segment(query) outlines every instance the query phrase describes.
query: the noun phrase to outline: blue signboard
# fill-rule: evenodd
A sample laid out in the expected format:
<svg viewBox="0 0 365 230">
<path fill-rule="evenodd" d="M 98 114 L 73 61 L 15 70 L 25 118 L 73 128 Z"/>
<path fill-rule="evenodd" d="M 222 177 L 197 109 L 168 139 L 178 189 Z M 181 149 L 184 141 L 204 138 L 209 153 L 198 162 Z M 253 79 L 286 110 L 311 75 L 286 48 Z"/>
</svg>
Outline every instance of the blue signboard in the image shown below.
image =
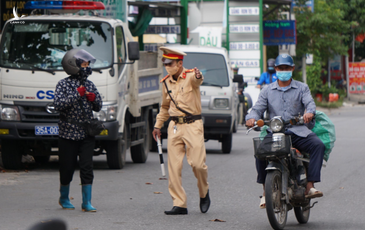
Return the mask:
<svg viewBox="0 0 365 230">
<path fill-rule="evenodd" d="M 296 21 L 292 20 L 282 20 L 278 21 L 274 20 L 276 21 L 264 21 L 263 23 L 264 39 L 264 45 L 279 45 L 296 44 Z"/>
</svg>

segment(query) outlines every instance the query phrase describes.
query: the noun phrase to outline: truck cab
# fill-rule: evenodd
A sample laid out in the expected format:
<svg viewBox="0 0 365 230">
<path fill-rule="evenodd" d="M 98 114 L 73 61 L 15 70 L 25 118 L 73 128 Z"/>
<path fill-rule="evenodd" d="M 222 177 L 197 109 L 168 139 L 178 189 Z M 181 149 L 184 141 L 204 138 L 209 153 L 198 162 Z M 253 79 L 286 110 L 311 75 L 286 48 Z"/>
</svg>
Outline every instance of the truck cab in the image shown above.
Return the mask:
<svg viewBox="0 0 365 230">
<path fill-rule="evenodd" d="M 204 125 L 204 138 L 207 140 L 217 140 L 222 143 L 221 148 L 223 153 L 230 153 L 232 146 L 232 136 L 237 128 L 239 117 L 239 101 L 237 93 L 237 83 L 243 82 L 243 78 L 242 75 L 234 75 L 229 63 L 228 53 L 225 48 L 220 48 L 184 45 L 172 45 L 168 47 L 179 49 L 188 55 L 184 57 L 183 66 L 188 69 L 196 67 L 201 71 L 204 77 L 204 81 L 200 87 L 201 93 L 202 114 Z M 163 137 L 167 137 L 167 129 L 163 127 L 162 132 Z M 164 72 L 165 76 L 168 73 Z M 164 127 L 167 127 L 166 122 Z"/>
</svg>

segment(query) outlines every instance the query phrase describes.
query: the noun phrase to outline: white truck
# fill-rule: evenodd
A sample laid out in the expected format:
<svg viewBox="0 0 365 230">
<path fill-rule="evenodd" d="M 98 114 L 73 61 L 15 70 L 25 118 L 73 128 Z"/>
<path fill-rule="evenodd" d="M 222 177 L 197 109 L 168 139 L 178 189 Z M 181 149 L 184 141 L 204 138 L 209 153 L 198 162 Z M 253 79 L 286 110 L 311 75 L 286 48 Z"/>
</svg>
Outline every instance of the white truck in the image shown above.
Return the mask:
<svg viewBox="0 0 365 230">
<path fill-rule="evenodd" d="M 242 83 L 243 79 L 242 75 L 234 75 L 234 74 L 230 66 L 228 54 L 225 48 L 220 48 L 189 45 L 169 45 L 169 47 L 181 50 L 188 55 L 184 57 L 183 66 L 188 69 L 196 67 L 201 71 L 204 77 L 203 83 L 200 87 L 201 93 L 202 114 L 204 125 L 204 134 L 205 140 L 217 140 L 222 143 L 221 148 L 223 153 L 230 153 L 232 146 L 232 134 L 236 131 L 239 119 L 239 101 L 237 93 L 237 83 Z M 162 128 L 162 137 L 166 139 L 167 133 L 166 128 Z M 167 127 L 166 123 L 163 127 Z M 168 73 L 164 72 L 165 76 Z"/>
<path fill-rule="evenodd" d="M 61 61 L 65 53 L 72 48 L 84 49 L 96 57 L 96 62 L 92 65 L 93 73 L 89 78 L 96 86 L 102 97 L 103 105 L 101 112 L 94 113 L 94 117 L 104 122 L 106 129 L 96 137 L 95 155 L 106 154 L 109 168 L 114 169 L 121 169 L 125 163 L 126 150 L 130 147 L 131 157 L 134 163 L 144 163 L 147 159 L 148 153 L 151 147 L 153 122 L 152 111 L 159 108 L 161 101 L 161 86 L 158 81 L 163 77 L 162 52 L 139 52 L 138 43 L 134 41 L 127 24 L 119 20 L 95 16 L 65 15 L 51 15 L 30 16 L 8 20 L 4 27 L 0 42 L 0 110 L 1 114 L 0 129 L 1 151 L 3 166 L 9 169 L 17 169 L 21 167 L 22 155 L 32 155 L 36 162 L 45 162 L 49 160 L 50 155 L 57 155 L 58 139 L 58 125 L 59 115 L 54 109 L 53 102 L 55 86 L 60 79 L 68 77 L 62 68 Z"/>
</svg>

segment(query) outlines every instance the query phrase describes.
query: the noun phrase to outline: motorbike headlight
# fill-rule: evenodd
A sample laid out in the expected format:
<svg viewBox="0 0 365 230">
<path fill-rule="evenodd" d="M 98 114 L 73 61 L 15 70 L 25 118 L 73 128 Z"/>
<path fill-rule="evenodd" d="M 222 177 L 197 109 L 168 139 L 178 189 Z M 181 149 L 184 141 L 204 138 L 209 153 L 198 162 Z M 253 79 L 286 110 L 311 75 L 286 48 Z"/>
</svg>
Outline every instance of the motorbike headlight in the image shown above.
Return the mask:
<svg viewBox="0 0 365 230">
<path fill-rule="evenodd" d="M 117 106 L 115 105 L 105 105 L 107 106 L 103 106 L 101 110 L 98 112 L 93 112 L 94 118 L 96 118 L 100 121 L 112 121 L 116 120 L 117 110 Z"/>
<path fill-rule="evenodd" d="M 217 108 L 221 109 L 225 109 L 229 108 L 229 99 L 225 98 L 217 98 L 215 99 L 214 100 L 214 107 Z"/>
<path fill-rule="evenodd" d="M 20 121 L 20 116 L 19 111 L 17 106 L 5 105 L 0 105 L 1 115 L 1 120 L 6 121 Z"/>
<path fill-rule="evenodd" d="M 273 132 L 277 132 L 281 131 L 284 125 L 283 120 L 279 117 L 275 117 L 271 119 L 270 124 L 270 128 Z"/>
</svg>

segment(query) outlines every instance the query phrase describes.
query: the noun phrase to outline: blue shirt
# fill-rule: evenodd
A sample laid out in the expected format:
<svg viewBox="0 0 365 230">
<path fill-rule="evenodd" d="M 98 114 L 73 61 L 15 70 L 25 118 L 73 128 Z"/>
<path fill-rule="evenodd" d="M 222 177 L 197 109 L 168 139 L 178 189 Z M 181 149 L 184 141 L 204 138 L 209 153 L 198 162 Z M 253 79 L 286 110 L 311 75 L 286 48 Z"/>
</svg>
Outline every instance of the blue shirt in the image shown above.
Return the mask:
<svg viewBox="0 0 365 230">
<path fill-rule="evenodd" d="M 262 85 L 263 83 L 268 84 L 269 84 L 276 81 L 277 80 L 276 71 L 275 73 L 271 73 L 272 78 L 272 82 L 270 82 L 270 73 L 268 72 L 264 72 L 260 77 L 259 81 L 258 81 L 257 85 Z"/>
<path fill-rule="evenodd" d="M 71 119 L 76 122 L 82 123 L 87 121 L 94 117 L 92 111 L 100 112 L 102 105 L 102 100 L 100 95 L 96 87 L 91 81 L 87 80 L 85 81 L 84 86 L 87 92 L 91 92 L 95 94 L 95 100 L 92 102 L 88 101 L 85 96 L 81 97 L 77 89 L 80 85 L 79 79 L 74 77 L 71 77 L 60 80 L 58 83 L 55 90 L 54 101 L 55 110 L 60 111 L 59 132 L 59 137 L 66 139 L 77 140 L 82 140 L 86 138 L 86 134 L 84 128 L 79 125 L 75 124 L 68 123 L 67 121 Z M 81 101 L 87 117 L 85 118 L 83 115 L 82 107 L 81 109 L 79 102 L 80 99 Z"/>
<path fill-rule="evenodd" d="M 260 93 L 258 100 L 252 108 L 251 112 L 246 116 L 246 120 L 252 119 L 259 120 L 262 116 L 267 109 L 269 114 L 270 119 L 276 116 L 281 116 L 284 120 L 288 120 L 299 114 L 304 116 L 305 109 L 307 113 L 311 113 L 315 115 L 316 106 L 310 92 L 309 87 L 305 84 L 296 80 L 292 80 L 289 86 L 284 90 L 279 86 L 277 81 L 263 88 Z M 313 131 L 309 130 L 314 127 L 314 118 L 309 124 L 298 126 L 293 126 L 287 129 L 291 131 L 296 135 L 302 137 L 307 137 Z"/>
</svg>

